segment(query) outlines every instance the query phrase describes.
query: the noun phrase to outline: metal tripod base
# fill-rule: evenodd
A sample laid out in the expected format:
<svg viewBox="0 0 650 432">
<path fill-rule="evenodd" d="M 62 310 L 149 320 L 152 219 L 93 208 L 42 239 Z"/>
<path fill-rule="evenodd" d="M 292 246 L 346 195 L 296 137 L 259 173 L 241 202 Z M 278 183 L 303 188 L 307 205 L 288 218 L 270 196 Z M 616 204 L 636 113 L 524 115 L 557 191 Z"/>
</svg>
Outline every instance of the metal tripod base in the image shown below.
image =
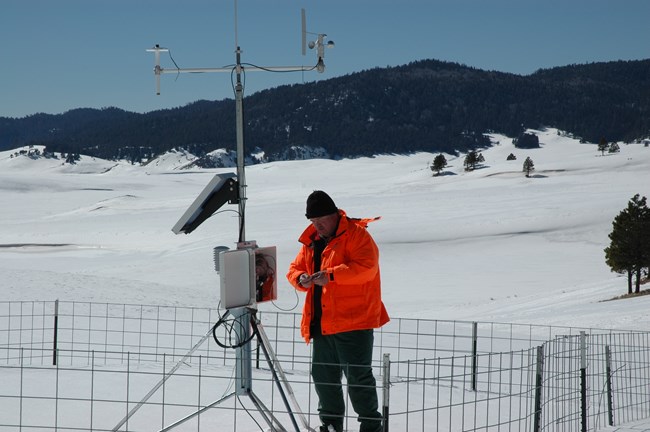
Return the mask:
<svg viewBox="0 0 650 432">
<path fill-rule="evenodd" d="M 232 397 L 247 396 L 251 401 L 269 427 L 271 431 L 287 432 L 287 430 L 252 390 L 251 365 L 251 352 L 250 343 L 246 343 L 244 346 L 237 348 L 236 382 L 239 387 L 234 392 L 163 428 L 158 432 L 166 432 L 204 412 L 209 409 L 218 405 Z M 292 407 L 287 398 L 286 389 L 297 411 L 306 430 L 316 432 L 309 425 L 307 420 L 299 407 L 291 386 L 287 380 L 261 324 L 255 315 L 255 309 L 237 310 L 240 318 L 250 313 L 250 324 L 262 350 L 273 377 L 273 380 L 279 391 L 292 424 L 296 432 L 300 432 Z M 240 335 L 240 340 L 245 340 L 247 331 L 243 331 L 244 335 Z"/>
<path fill-rule="evenodd" d="M 248 391 L 246 394 L 249 398 L 272 431 L 286 432 L 286 430 L 279 421 L 257 396 L 252 391 Z M 168 431 L 193 418 L 201 414 L 207 410 L 218 405 L 232 397 L 238 397 L 239 395 L 235 391 L 189 415 L 175 422 L 160 430 L 159 432 L 163 432 Z"/>
</svg>

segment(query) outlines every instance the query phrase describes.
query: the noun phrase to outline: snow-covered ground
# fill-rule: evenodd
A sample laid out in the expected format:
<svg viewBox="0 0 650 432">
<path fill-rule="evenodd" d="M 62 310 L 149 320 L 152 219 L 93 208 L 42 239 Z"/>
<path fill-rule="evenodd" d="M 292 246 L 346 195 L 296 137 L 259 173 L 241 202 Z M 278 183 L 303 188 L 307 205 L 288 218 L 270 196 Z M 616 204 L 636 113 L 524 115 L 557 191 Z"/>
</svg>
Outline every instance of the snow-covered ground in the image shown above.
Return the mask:
<svg viewBox="0 0 650 432">
<path fill-rule="evenodd" d="M 594 144 L 582 144 L 551 129 L 538 132 L 541 149 L 517 150 L 508 137 L 493 135 L 494 146 L 482 151 L 486 163 L 474 172 L 464 172 L 463 156 L 446 155 L 448 167 L 436 178 L 429 167 L 436 154 L 389 155 L 338 161 L 319 159 L 261 164 L 247 167 L 246 239 L 263 246 L 277 246 L 279 272 L 282 276 L 298 249 L 297 236 L 305 228 L 304 205 L 307 195 L 316 188 L 325 190 L 352 217 L 383 217 L 369 227 L 380 248 L 384 303 L 394 317 L 489 321 L 650 330 L 650 296 L 604 302 L 627 291 L 626 278 L 609 271 L 603 253 L 614 218 L 635 194 L 650 196 L 650 149 L 641 144 L 620 144 L 620 153 L 601 155 Z M 235 205 L 226 205 L 191 234 L 174 235 L 170 229 L 216 173 L 236 171 L 232 168 L 187 171 L 176 169 L 188 160 L 178 153 L 142 167 L 85 157 L 76 165 L 63 165 L 61 160 L 11 157 L 16 151 L 0 152 L 0 291 L 4 300 L 62 300 L 216 307 L 219 300 L 219 276 L 214 270 L 212 248 L 218 246 L 236 247 L 238 220 Z M 261 310 L 300 309 L 301 299 L 281 276 L 278 302 L 259 305 Z M 532 159 L 536 168 L 528 179 L 521 170 L 526 156 Z M 511 152 L 518 160 L 506 161 Z"/>
<path fill-rule="evenodd" d="M 626 277 L 611 273 L 603 257 L 613 219 L 635 194 L 650 196 L 650 149 L 640 144 L 622 144 L 620 153 L 601 155 L 594 144 L 582 144 L 551 129 L 538 132 L 541 149 L 518 150 L 507 137 L 493 135 L 494 146 L 482 151 L 486 163 L 474 172 L 464 172 L 463 156 L 446 155 L 448 167 L 436 178 L 429 168 L 436 154 L 388 155 L 337 161 L 318 159 L 247 166 L 246 239 L 278 249 L 278 271 L 282 276 L 298 249 L 297 237 L 307 224 L 304 214 L 306 196 L 317 188 L 325 190 L 353 217 L 382 216 L 368 227 L 380 247 L 384 301 L 392 317 L 505 322 L 607 328 L 650 330 L 650 296 L 606 301 L 627 292 Z M 236 169 L 186 170 L 193 156 L 174 151 L 143 167 L 84 157 L 74 166 L 57 159 L 14 157 L 15 151 L 0 152 L 0 291 L 4 301 L 52 300 L 215 307 L 219 301 L 219 277 L 214 270 L 212 249 L 216 246 L 236 247 L 238 225 L 237 206 L 226 205 L 191 234 L 173 235 L 171 228 L 216 173 L 232 172 Z M 300 310 L 302 299 L 280 276 L 277 302 L 260 304 L 261 310 Z M 31 424 L 54 425 L 46 410 L 21 412 L 20 419 Z M 35 394 L 45 385 L 37 370 L 35 382 L 20 379 L 20 388 Z M 14 422 L 18 398 L 7 399 L 4 424 Z M 528 179 L 521 170 L 527 156 L 533 160 L 536 169 Z M 4 379 L 18 383 L 18 372 L 6 369 Z M 124 412 L 102 413 L 114 425 Z M 91 381 L 66 385 L 64 380 L 62 389 L 86 388 Z M 309 399 L 309 385 L 298 388 L 301 402 Z M 109 378 L 101 379 L 96 386 L 114 390 Z M 145 383 L 133 391 L 145 393 L 154 383 Z M 646 421 L 627 426 L 647 431 Z M 82 414 L 78 424 L 88 425 Z M 518 160 L 506 161 L 511 152 Z"/>
</svg>

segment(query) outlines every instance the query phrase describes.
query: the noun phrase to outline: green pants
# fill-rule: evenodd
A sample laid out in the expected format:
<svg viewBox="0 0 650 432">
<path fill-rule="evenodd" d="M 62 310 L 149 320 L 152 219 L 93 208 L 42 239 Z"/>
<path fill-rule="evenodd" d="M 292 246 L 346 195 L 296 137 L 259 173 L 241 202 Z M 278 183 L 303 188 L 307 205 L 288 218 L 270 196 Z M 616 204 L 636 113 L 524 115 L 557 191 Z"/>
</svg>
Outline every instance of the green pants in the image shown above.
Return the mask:
<svg viewBox="0 0 650 432">
<path fill-rule="evenodd" d="M 374 337 L 373 330 L 361 330 L 329 335 L 319 335 L 314 337 L 313 344 L 312 368 L 311 373 L 319 400 L 319 415 L 323 424 L 332 424 L 338 432 L 342 430 L 345 413 L 345 403 L 341 380 L 344 372 L 347 381 L 349 398 L 361 424 L 359 432 L 381 432 L 381 415 L 378 411 L 378 401 L 376 387 L 376 381 L 373 375 L 371 366 Z"/>
</svg>

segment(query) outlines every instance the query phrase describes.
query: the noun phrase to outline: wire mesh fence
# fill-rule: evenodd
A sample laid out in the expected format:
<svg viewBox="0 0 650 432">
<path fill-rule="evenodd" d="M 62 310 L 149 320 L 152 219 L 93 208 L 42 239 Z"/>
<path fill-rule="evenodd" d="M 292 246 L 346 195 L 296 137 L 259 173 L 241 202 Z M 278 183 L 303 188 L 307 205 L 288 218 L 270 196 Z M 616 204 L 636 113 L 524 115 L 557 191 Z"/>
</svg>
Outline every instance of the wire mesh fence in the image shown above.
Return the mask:
<svg viewBox="0 0 650 432">
<path fill-rule="evenodd" d="M 83 431 L 150 431 L 168 428 L 206 406 L 210 408 L 175 426 L 172 430 L 187 431 L 210 430 L 259 430 L 268 426 L 254 414 L 255 408 L 247 398 L 235 394 L 232 389 L 234 377 L 232 367 L 217 365 L 202 356 L 190 356 L 170 375 L 169 370 L 178 364 L 165 356 L 128 353 L 118 362 L 104 362 L 104 352 L 93 352 L 87 366 L 63 365 L 38 365 L 24 366 L 19 363 L 0 368 L 3 385 L 0 398 L 0 429 L 4 431 L 32 430 Z M 282 424 L 290 424 L 288 409 L 280 402 L 268 367 L 255 370 L 255 390 Z M 307 406 L 311 406 L 308 373 L 291 373 L 291 383 Z M 63 351 L 67 358 L 80 358 L 75 354 Z M 150 397 L 146 397 L 152 389 L 157 389 Z"/>
<path fill-rule="evenodd" d="M 405 361 L 404 367 L 408 369 L 405 378 L 395 377 L 395 385 L 390 391 L 399 395 L 390 407 L 392 420 L 399 418 L 407 431 L 447 430 L 452 431 L 499 430 L 518 431 L 532 430 L 532 417 L 534 413 L 534 372 L 535 360 L 534 349 L 505 353 L 483 354 L 475 358 L 471 356 L 452 357 Z M 472 364 L 476 360 L 479 366 L 475 373 Z"/>
<path fill-rule="evenodd" d="M 256 337 L 251 340 L 252 395 L 232 390 L 238 385 L 237 352 L 217 342 L 228 338 L 232 329 L 212 329 L 223 316 L 215 309 L 72 302 L 0 302 L 0 429 L 9 431 L 44 430 L 144 431 L 161 430 L 307 430 L 318 421 L 318 404 L 310 374 L 310 348 L 299 335 L 300 314 L 258 311 L 259 325 L 264 331 L 266 344 Z M 597 430 L 650 416 L 650 359 L 648 333 L 531 325 L 394 318 L 375 333 L 374 369 L 383 410 L 385 430 L 431 431 L 576 431 Z M 356 428 L 355 412 L 348 406 L 345 421 L 348 430 Z M 261 405 L 269 413 L 272 421 L 258 414 Z M 263 353 L 267 343 L 272 355 L 270 363 Z"/>
</svg>

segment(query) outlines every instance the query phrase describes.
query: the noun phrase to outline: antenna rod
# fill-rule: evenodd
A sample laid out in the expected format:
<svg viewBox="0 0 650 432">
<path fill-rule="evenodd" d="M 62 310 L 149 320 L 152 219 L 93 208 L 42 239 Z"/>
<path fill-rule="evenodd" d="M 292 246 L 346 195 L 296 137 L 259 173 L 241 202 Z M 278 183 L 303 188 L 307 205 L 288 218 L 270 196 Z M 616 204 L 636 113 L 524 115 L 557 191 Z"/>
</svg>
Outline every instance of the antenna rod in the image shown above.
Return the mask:
<svg viewBox="0 0 650 432">
<path fill-rule="evenodd" d="M 235 42 L 235 46 L 236 50 L 239 50 L 238 37 L 238 23 L 237 4 L 237 0 L 234 0 L 234 24 Z"/>
<path fill-rule="evenodd" d="M 304 8 L 302 8 L 301 11 L 301 53 L 304 57 L 306 54 L 306 44 L 307 46 L 306 37 L 307 32 L 306 29 L 306 13 Z"/>
</svg>

